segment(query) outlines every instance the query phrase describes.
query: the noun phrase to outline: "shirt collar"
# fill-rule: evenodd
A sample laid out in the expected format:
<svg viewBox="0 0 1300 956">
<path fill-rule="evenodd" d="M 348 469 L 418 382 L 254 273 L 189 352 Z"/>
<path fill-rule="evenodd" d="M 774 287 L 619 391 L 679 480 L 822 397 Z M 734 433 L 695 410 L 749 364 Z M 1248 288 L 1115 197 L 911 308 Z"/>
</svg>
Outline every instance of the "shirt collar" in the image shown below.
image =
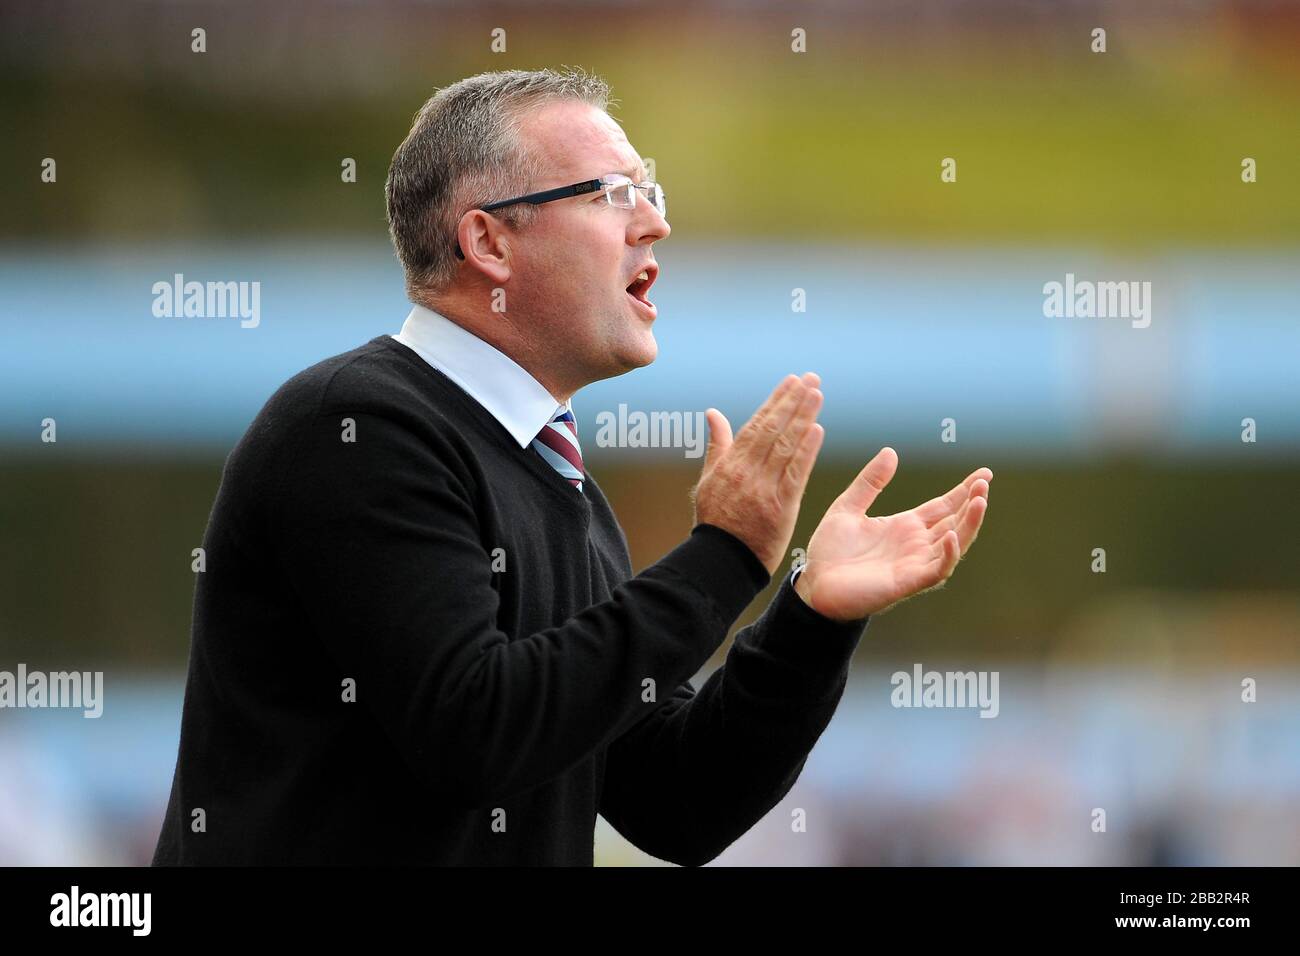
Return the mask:
<svg viewBox="0 0 1300 956">
<path fill-rule="evenodd" d="M 505 354 L 441 314 L 416 304 L 408 316 L 400 332 L 392 337 L 415 352 L 430 365 L 448 377 L 480 404 L 506 429 L 521 447 L 527 447 L 542 429 L 560 412 L 572 409 L 571 402 L 560 403 L 528 372 Z"/>
</svg>

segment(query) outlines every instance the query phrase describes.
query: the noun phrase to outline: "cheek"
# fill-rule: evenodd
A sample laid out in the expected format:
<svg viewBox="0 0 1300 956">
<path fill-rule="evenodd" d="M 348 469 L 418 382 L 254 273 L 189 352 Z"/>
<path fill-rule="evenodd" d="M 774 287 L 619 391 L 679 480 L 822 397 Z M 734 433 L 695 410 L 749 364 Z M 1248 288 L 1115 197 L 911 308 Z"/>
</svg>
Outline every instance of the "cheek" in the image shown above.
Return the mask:
<svg viewBox="0 0 1300 956">
<path fill-rule="evenodd" d="M 624 286 L 620 277 L 623 266 L 621 261 L 612 261 L 607 257 L 599 258 L 596 250 L 590 254 L 563 267 L 569 275 L 562 283 L 580 302 L 589 304 L 606 303 L 624 294 Z"/>
<path fill-rule="evenodd" d="M 585 224 L 580 236 L 575 236 L 575 248 L 583 249 L 583 253 L 574 267 L 583 274 L 585 287 L 599 294 L 608 295 L 622 290 L 626 284 L 622 277 L 628 266 L 625 245 L 625 233 L 616 216 L 607 215 L 592 216 Z"/>
<path fill-rule="evenodd" d="M 625 232 L 615 217 L 596 214 L 603 211 L 597 210 L 588 215 L 584 214 L 552 231 L 529 264 L 543 274 L 546 287 L 552 290 L 556 298 L 564 297 L 572 306 L 603 301 L 608 303 L 613 296 L 622 296 L 625 285 L 624 273 L 628 267 L 624 248 Z"/>
</svg>

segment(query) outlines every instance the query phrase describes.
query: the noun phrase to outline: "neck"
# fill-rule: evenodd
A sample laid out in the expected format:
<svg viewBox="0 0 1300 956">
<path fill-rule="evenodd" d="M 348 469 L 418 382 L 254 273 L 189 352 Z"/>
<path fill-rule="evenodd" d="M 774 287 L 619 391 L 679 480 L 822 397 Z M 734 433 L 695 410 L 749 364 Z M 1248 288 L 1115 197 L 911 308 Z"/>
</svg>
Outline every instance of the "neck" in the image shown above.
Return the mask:
<svg viewBox="0 0 1300 956">
<path fill-rule="evenodd" d="M 525 370 L 555 398 L 558 404 L 565 404 L 585 383 L 574 383 L 565 379 L 552 368 L 544 353 L 536 347 L 524 330 L 533 327 L 525 318 L 517 319 L 504 312 L 485 311 L 466 301 L 465 296 L 451 291 L 441 295 L 421 297 L 417 302 L 430 310 L 437 312 L 500 351 Z"/>
</svg>

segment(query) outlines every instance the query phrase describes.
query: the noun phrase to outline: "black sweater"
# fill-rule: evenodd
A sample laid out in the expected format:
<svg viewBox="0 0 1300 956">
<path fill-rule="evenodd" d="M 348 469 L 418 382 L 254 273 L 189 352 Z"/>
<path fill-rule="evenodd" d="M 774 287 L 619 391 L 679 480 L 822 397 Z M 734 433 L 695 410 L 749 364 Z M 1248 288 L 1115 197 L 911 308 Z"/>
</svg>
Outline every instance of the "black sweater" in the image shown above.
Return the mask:
<svg viewBox="0 0 1300 956">
<path fill-rule="evenodd" d="M 720 528 L 702 524 L 663 559 L 633 577 L 625 537 L 594 477 L 577 490 L 531 449 L 522 449 L 483 407 L 402 344 L 383 336 L 303 371 L 275 392 L 228 458 L 203 542 L 207 569 L 198 575 L 178 760 L 154 865 L 359 863 L 591 865 L 597 812 L 646 853 L 681 864 L 706 863 L 744 833 L 788 792 L 838 702 L 865 621 L 837 624 L 808 609 L 786 580 L 759 622 L 739 632 L 725 662 L 696 693 L 690 682 L 770 576 L 750 549 Z"/>
</svg>

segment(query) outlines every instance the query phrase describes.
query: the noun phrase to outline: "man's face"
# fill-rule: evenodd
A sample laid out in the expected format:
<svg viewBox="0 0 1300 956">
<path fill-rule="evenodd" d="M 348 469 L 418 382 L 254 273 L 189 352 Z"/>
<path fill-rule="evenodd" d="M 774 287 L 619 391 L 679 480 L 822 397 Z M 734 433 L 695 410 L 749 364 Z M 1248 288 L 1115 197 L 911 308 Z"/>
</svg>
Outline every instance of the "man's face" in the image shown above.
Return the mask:
<svg viewBox="0 0 1300 956">
<path fill-rule="evenodd" d="M 652 363 L 658 350 L 651 328 L 657 311 L 647 298 L 648 284 L 636 278 L 647 269 L 651 284 L 659 272 L 650 247 L 670 233 L 669 225 L 639 189 L 634 210 L 611 206 L 600 191 L 540 204 L 535 219 L 511 240 L 511 276 L 506 286 L 507 312 L 527 316 L 528 335 L 536 356 L 560 381 L 575 388 Z M 535 191 L 572 184 L 620 172 L 639 184 L 647 178 L 643 163 L 618 124 L 606 112 L 576 100 L 549 105 L 528 115 L 521 123 L 520 135 L 541 162 L 541 178 L 532 186 Z M 636 296 L 626 290 L 636 282 Z"/>
</svg>

